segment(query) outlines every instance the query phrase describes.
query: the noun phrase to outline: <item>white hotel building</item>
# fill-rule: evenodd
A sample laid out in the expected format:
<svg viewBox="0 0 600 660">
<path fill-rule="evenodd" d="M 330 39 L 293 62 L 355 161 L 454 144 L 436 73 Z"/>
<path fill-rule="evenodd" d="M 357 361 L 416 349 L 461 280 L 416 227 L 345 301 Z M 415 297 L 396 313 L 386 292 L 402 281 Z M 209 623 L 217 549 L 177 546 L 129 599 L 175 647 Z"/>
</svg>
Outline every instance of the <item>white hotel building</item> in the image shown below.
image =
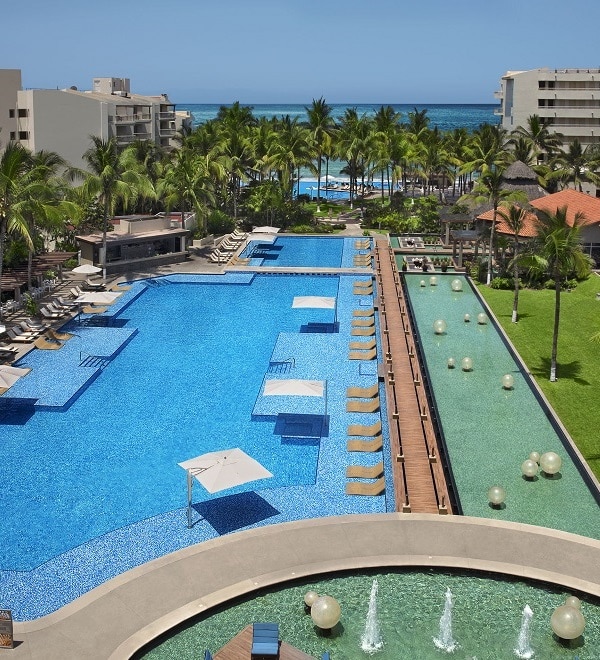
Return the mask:
<svg viewBox="0 0 600 660">
<path fill-rule="evenodd" d="M 73 87 L 68 89 L 21 89 L 21 71 L 0 69 L 0 141 L 5 144 L 9 140 L 17 141 L 34 152 L 42 150 L 57 152 L 70 164 L 77 167 L 85 167 L 81 156 L 91 146 L 90 135 L 97 136 L 105 140 L 115 136 L 120 147 L 124 147 L 136 140 L 150 140 L 158 146 L 168 149 L 174 146 L 173 138 L 184 123 L 190 123 L 190 115 L 186 112 L 177 112 L 167 95 L 148 96 L 131 93 L 129 78 L 94 78 L 91 91 L 81 91 Z"/>
<path fill-rule="evenodd" d="M 535 114 L 548 121 L 555 132 L 562 133 L 565 147 L 577 137 L 583 147 L 599 141 L 600 137 L 600 69 L 581 68 L 557 69 L 540 68 L 526 71 L 509 71 L 501 78 L 501 89 L 494 94 L 501 102 L 500 108 L 496 110 L 496 115 L 500 116 L 502 127 L 510 131 L 520 126 L 526 127 L 528 117 Z"/>
</svg>

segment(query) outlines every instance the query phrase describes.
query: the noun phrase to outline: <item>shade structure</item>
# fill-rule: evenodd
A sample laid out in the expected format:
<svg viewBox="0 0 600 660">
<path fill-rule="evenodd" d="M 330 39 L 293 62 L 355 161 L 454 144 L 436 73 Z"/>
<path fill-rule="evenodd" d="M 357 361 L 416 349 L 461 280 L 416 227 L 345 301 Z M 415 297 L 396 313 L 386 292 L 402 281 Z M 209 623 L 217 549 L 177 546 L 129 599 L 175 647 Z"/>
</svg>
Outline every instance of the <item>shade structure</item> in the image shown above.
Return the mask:
<svg viewBox="0 0 600 660">
<path fill-rule="evenodd" d="M 320 381 L 293 379 L 271 379 L 265 381 L 264 396 L 308 396 L 323 397 L 325 389 L 325 381 Z"/>
<path fill-rule="evenodd" d="M 252 232 L 253 233 L 275 234 L 279 232 L 281 228 L 270 226 L 262 226 L 260 227 L 255 227 Z"/>
<path fill-rule="evenodd" d="M 75 302 L 79 304 L 89 304 L 108 305 L 113 304 L 118 297 L 123 294 L 120 292 L 103 292 L 93 291 L 83 293 L 75 299 Z"/>
<path fill-rule="evenodd" d="M 253 458 L 238 448 L 234 448 L 207 453 L 178 464 L 187 471 L 188 503 L 188 527 L 191 527 L 192 477 L 196 478 L 207 491 L 211 494 L 261 479 L 273 477 L 273 474 Z"/>
<path fill-rule="evenodd" d="M 292 308 L 312 308 L 331 309 L 335 309 L 336 305 L 336 297 L 312 296 L 297 296 L 293 298 Z"/>
<path fill-rule="evenodd" d="M 91 264 L 83 264 L 71 270 L 73 273 L 85 275 L 90 275 L 99 273 L 102 269 L 98 267 Z"/>
<path fill-rule="evenodd" d="M 9 365 L 0 365 L 0 389 L 7 389 L 11 387 L 22 377 L 30 372 L 29 368 L 14 367 Z"/>
</svg>

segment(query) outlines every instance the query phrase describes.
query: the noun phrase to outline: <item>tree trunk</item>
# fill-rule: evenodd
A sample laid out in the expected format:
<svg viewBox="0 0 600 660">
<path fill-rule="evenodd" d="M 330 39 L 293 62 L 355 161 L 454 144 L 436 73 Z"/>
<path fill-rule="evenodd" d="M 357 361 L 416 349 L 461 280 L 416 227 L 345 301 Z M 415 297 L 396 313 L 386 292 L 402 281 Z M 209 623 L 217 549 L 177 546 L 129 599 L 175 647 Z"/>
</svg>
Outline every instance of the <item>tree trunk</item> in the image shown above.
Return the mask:
<svg viewBox="0 0 600 660">
<path fill-rule="evenodd" d="M 519 269 L 517 261 L 518 251 L 518 243 L 519 242 L 515 241 L 514 248 L 513 260 L 514 264 L 513 268 L 514 268 L 513 274 L 514 280 L 514 296 L 513 301 L 512 322 L 517 324 L 518 320 L 518 309 L 519 287 Z"/>
<path fill-rule="evenodd" d="M 555 308 L 554 321 L 552 345 L 550 372 L 550 382 L 555 382 L 557 379 L 556 373 L 557 369 L 557 350 L 559 331 L 560 309 L 560 295 L 561 291 L 560 278 L 560 274 L 555 271 Z"/>
<path fill-rule="evenodd" d="M 497 205 L 494 205 L 492 225 L 490 235 L 489 248 L 488 261 L 487 280 L 486 282 L 489 287 L 491 282 L 493 270 L 493 257 L 494 249 L 493 247 L 495 230 L 497 209 Z"/>
<path fill-rule="evenodd" d="M 0 304 L 1 302 L 2 287 L 3 261 L 4 249 L 6 234 L 7 223 L 5 218 L 0 218 Z M 2 314 L 1 303 L 0 306 L 0 319 L 2 318 Z"/>
<path fill-rule="evenodd" d="M 102 266 L 103 280 L 106 281 L 107 277 L 107 235 L 108 215 L 110 204 L 110 196 L 105 196 L 104 204 L 103 223 L 102 253 L 102 260 L 101 258 Z"/>
</svg>

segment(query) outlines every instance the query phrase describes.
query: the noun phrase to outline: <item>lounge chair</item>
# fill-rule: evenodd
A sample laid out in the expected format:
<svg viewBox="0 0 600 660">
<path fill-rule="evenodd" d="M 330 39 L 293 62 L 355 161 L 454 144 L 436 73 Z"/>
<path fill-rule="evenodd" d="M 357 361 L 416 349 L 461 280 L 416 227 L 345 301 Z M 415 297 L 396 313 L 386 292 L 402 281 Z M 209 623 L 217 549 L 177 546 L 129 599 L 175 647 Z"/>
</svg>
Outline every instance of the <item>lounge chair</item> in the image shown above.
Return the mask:
<svg viewBox="0 0 600 660">
<path fill-rule="evenodd" d="M 374 482 L 370 483 L 358 482 L 353 482 L 347 483 L 345 491 L 347 495 L 376 496 L 385 492 L 385 477 L 382 476 Z"/>
<path fill-rule="evenodd" d="M 56 299 L 60 304 L 63 308 L 72 309 L 76 309 L 78 306 L 78 304 L 72 301 L 67 300 L 60 296 L 59 295 Z"/>
<path fill-rule="evenodd" d="M 371 387 L 351 387 L 347 388 L 346 394 L 347 398 L 373 398 L 379 394 L 379 387 L 378 383 L 374 383 Z"/>
<path fill-rule="evenodd" d="M 366 296 L 372 296 L 373 294 L 373 288 L 367 288 L 369 289 L 363 288 L 358 288 L 353 289 L 353 295 Z"/>
<path fill-rule="evenodd" d="M 52 313 L 57 313 L 65 315 L 71 311 L 72 311 L 72 308 L 61 305 L 58 301 L 53 300 L 46 305 L 46 309 L 47 309 Z"/>
<path fill-rule="evenodd" d="M 355 465 L 347 466 L 346 471 L 346 477 L 351 478 L 374 479 L 379 477 L 383 474 L 384 470 L 383 460 L 376 464 L 371 466 Z"/>
<path fill-rule="evenodd" d="M 365 279 L 361 280 L 356 280 L 353 282 L 353 286 L 357 288 L 361 287 L 363 288 L 367 288 L 372 286 L 372 279 L 364 280 Z"/>
<path fill-rule="evenodd" d="M 29 343 L 34 342 L 35 336 L 30 335 L 18 334 L 12 329 L 7 329 L 6 333 L 12 342 L 19 343 Z"/>
<path fill-rule="evenodd" d="M 52 328 L 48 328 L 46 331 L 46 335 L 51 339 L 58 341 L 66 341 L 72 338 L 74 335 L 70 333 L 66 332 L 61 332 L 57 331 Z"/>
<path fill-rule="evenodd" d="M 0 360 L 7 361 L 11 361 L 17 358 L 18 353 L 15 349 L 11 349 L 6 347 L 0 347 Z"/>
<path fill-rule="evenodd" d="M 354 360 L 373 360 L 377 358 L 377 349 L 373 347 L 373 349 L 365 351 L 362 350 L 358 351 L 350 351 L 347 359 Z"/>
<path fill-rule="evenodd" d="M 82 307 L 81 311 L 85 314 L 100 314 L 106 312 L 109 308 L 105 306 L 100 306 L 96 307 L 92 305 L 88 305 L 83 307 Z"/>
<path fill-rule="evenodd" d="M 229 258 L 226 258 L 217 254 L 212 253 L 208 255 L 208 258 L 211 262 L 216 263 L 222 264 L 227 262 Z"/>
<path fill-rule="evenodd" d="M 363 310 L 358 309 L 353 311 L 353 316 L 356 317 L 373 317 L 374 315 L 374 309 L 372 308 L 368 308 L 364 310 Z"/>
<path fill-rule="evenodd" d="M 61 348 L 63 344 L 57 341 L 51 341 L 45 337 L 39 337 L 35 340 L 34 345 L 35 347 L 42 350 L 57 350 Z"/>
<path fill-rule="evenodd" d="M 253 632 L 251 653 L 251 657 L 277 657 L 279 654 L 279 628 L 278 624 L 270 623 L 253 623 Z"/>
<path fill-rule="evenodd" d="M 83 295 L 84 291 L 79 287 L 72 287 L 69 291 L 69 292 L 75 299 L 82 295 Z"/>
<path fill-rule="evenodd" d="M 347 434 L 351 436 L 374 437 L 380 435 L 382 431 L 381 421 L 379 420 L 371 425 L 365 425 L 357 424 L 349 425 L 347 429 Z"/>
<path fill-rule="evenodd" d="M 360 239 L 355 241 L 354 245 L 356 250 L 364 249 L 368 249 L 370 246 L 370 239 Z"/>
<path fill-rule="evenodd" d="M 84 289 L 93 290 L 100 290 L 105 289 L 105 286 L 103 282 L 96 281 L 92 281 L 88 279 L 87 278 L 84 285 Z"/>
<path fill-rule="evenodd" d="M 353 264 L 357 266 L 370 266 L 371 264 L 371 257 L 362 258 L 360 257 L 355 257 L 353 261 Z"/>
<path fill-rule="evenodd" d="M 16 334 L 22 334 L 28 336 L 38 336 L 44 331 L 47 326 L 36 326 L 38 327 L 31 326 L 25 321 L 20 321 L 15 331 Z"/>
<path fill-rule="evenodd" d="M 122 292 L 130 290 L 133 287 L 124 285 L 120 285 L 117 283 L 113 283 L 108 289 L 109 291 L 118 292 Z"/>
<path fill-rule="evenodd" d="M 377 435 L 371 440 L 347 440 L 347 451 L 354 452 L 374 452 L 381 451 L 383 446 L 382 435 Z"/>
<path fill-rule="evenodd" d="M 41 307 L 40 310 L 41 315 L 48 319 L 59 319 L 64 317 L 64 313 L 60 312 L 52 311 L 46 307 Z"/>
<path fill-rule="evenodd" d="M 375 327 L 361 328 L 351 328 L 351 336 L 360 336 L 369 337 L 375 335 Z"/>
<path fill-rule="evenodd" d="M 366 319 L 358 318 L 352 320 L 351 325 L 353 327 L 372 327 L 376 324 L 375 323 L 373 318 Z"/>
<path fill-rule="evenodd" d="M 378 396 L 367 402 L 356 401 L 352 400 L 347 402 L 346 409 L 347 412 L 374 413 L 380 409 L 380 401 Z"/>
<path fill-rule="evenodd" d="M 367 341 L 353 341 L 349 342 L 349 350 L 370 350 L 376 347 L 377 343 L 375 338 Z"/>
</svg>

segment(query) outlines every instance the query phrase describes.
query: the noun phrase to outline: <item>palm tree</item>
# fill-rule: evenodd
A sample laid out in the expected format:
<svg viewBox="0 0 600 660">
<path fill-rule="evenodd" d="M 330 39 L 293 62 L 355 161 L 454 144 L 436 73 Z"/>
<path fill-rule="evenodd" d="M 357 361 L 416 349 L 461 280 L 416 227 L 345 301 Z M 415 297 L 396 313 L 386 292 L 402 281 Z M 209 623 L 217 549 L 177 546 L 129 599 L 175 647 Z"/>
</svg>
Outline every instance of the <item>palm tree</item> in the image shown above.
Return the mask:
<svg viewBox="0 0 600 660">
<path fill-rule="evenodd" d="M 79 170 L 71 169 L 68 175 L 72 178 L 80 177 L 84 179 L 83 188 L 84 192 L 88 198 L 97 198 L 103 209 L 103 230 L 101 259 L 103 279 L 106 278 L 108 217 L 114 214 L 116 204 L 119 200 L 126 204 L 137 198 L 140 193 L 148 197 L 152 194 L 151 187 L 146 177 L 135 170 L 126 168 L 126 160 L 118 150 L 116 138 L 112 137 L 106 140 L 96 136 L 90 136 L 93 145 L 84 153 L 83 157 L 87 166 L 87 170 Z"/>
<path fill-rule="evenodd" d="M 509 265 L 513 270 L 514 294 L 513 301 L 512 322 L 517 324 L 518 318 L 519 280 L 519 235 L 522 230 L 528 213 L 526 209 L 520 206 L 511 203 L 508 207 L 503 205 L 498 209 L 498 213 L 504 220 L 513 235 L 513 256 Z"/>
<path fill-rule="evenodd" d="M 600 163 L 600 153 L 596 145 L 588 145 L 584 149 L 578 139 L 574 139 L 566 152 L 562 151 L 557 154 L 552 162 L 552 170 L 548 177 L 549 180 L 554 180 L 558 181 L 563 185 L 573 184 L 573 187 L 581 192 L 584 189 L 582 185 L 584 181 L 590 181 L 599 187 L 600 183 L 600 177 L 597 173 Z"/>
<path fill-rule="evenodd" d="M 562 145 L 562 134 L 550 131 L 550 124 L 549 120 L 541 118 L 535 114 L 527 117 L 527 127 L 518 126 L 512 133 L 513 138 L 523 138 L 530 146 L 538 162 L 540 158 L 545 159 L 552 156 Z"/>
<path fill-rule="evenodd" d="M 315 151 L 314 153 L 317 165 L 317 207 L 319 203 L 321 187 L 321 176 L 325 137 L 327 135 L 331 135 L 334 126 L 334 122 L 331 116 L 332 108 L 328 105 L 323 97 L 317 100 L 313 99 L 311 107 L 305 107 L 308 117 L 308 125 Z"/>
<path fill-rule="evenodd" d="M 559 332 L 561 291 L 563 279 L 573 274 L 582 279 L 590 274 L 591 266 L 591 259 L 582 252 L 580 240 L 580 224 L 584 216 L 579 212 L 575 214 L 572 224 L 568 220 L 567 207 L 561 207 L 554 213 L 541 211 L 537 211 L 536 238 L 531 250 L 524 261 L 532 271 L 547 272 L 554 281 L 555 285 L 555 303 L 550 372 L 550 381 L 555 382 L 557 378 L 557 352 Z"/>
</svg>

